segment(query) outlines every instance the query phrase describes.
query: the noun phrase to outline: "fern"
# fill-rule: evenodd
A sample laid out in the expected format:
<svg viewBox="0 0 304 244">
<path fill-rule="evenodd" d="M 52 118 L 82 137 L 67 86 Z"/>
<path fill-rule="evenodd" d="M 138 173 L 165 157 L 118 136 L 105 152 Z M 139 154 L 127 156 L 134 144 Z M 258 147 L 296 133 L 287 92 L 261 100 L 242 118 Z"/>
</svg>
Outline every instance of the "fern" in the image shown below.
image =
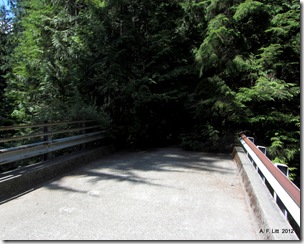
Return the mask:
<svg viewBox="0 0 304 244">
<path fill-rule="evenodd" d="M 253 16 L 261 13 L 262 12 L 266 13 L 270 10 L 268 10 L 268 6 L 258 1 L 248 0 L 246 0 L 246 1 L 238 5 L 238 6 L 233 17 L 235 21 L 241 21 L 251 16 Z"/>
</svg>

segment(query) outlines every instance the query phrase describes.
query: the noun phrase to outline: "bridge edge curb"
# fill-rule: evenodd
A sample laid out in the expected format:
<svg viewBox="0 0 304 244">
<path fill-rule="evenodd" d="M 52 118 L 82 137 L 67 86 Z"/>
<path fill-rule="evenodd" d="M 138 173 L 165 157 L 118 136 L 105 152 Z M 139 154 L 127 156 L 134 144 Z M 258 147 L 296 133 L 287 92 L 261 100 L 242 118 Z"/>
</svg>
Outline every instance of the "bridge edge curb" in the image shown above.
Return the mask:
<svg viewBox="0 0 304 244">
<path fill-rule="evenodd" d="M 17 197 L 40 187 L 42 184 L 55 179 L 73 170 L 101 157 L 109 154 L 114 151 L 113 146 L 104 146 L 96 148 L 84 150 L 59 157 L 53 159 L 45 162 L 42 162 L 17 169 L 9 172 L 1 173 L 0 176 L 0 205 Z"/>
<path fill-rule="evenodd" d="M 288 222 L 284 217 L 279 208 L 263 183 L 262 180 L 256 172 L 251 164 L 244 151 L 241 147 L 235 147 L 232 154 L 233 159 L 237 166 L 241 176 L 241 181 L 246 197 L 247 202 L 251 210 L 256 222 L 258 229 L 257 235 L 260 235 L 261 239 L 268 240 L 300 240 L 295 233 L 281 233 L 283 229 L 293 229 Z M 272 233 L 273 231 L 278 229 L 280 233 Z"/>
</svg>

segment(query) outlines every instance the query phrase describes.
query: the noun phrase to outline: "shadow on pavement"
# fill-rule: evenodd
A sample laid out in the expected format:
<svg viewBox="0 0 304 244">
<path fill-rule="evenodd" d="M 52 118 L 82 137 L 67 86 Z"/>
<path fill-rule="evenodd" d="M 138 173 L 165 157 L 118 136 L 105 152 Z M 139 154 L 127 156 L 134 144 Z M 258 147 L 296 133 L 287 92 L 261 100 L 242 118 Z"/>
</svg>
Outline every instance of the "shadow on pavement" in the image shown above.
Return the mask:
<svg viewBox="0 0 304 244">
<path fill-rule="evenodd" d="M 129 182 L 133 184 L 144 184 L 156 186 L 165 186 L 153 182 L 153 180 L 146 177 L 141 172 L 153 171 L 171 173 L 182 173 L 184 172 L 196 174 L 202 172 L 226 174 L 234 174 L 236 169 L 221 166 L 220 162 L 230 160 L 231 160 L 230 154 L 216 154 L 200 152 L 193 152 L 187 151 L 177 148 L 160 148 L 146 151 L 132 152 L 118 152 L 95 161 L 71 172 L 68 176 L 79 177 L 83 177 L 87 178 L 87 183 L 94 184 L 101 181 Z M 43 186 L 53 190 L 58 190 L 70 192 L 88 193 L 85 191 L 80 190 L 71 187 L 63 186 L 55 180 L 54 181 Z"/>
</svg>

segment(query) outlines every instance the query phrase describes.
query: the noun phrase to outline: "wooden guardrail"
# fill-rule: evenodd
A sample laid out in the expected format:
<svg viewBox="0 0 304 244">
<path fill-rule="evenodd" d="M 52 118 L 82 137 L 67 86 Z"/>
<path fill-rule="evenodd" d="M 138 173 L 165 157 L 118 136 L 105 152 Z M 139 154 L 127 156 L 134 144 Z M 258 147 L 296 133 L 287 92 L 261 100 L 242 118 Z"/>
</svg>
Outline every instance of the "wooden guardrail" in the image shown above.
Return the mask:
<svg viewBox="0 0 304 244">
<path fill-rule="evenodd" d="M 50 159 L 53 152 L 79 145 L 83 145 L 82 148 L 87 143 L 99 140 L 104 138 L 104 134 L 99 125 L 97 125 L 91 120 L 81 120 L 83 121 L 63 122 L 57 122 L 28 125 L 6 126 L 0 126 L 0 166 L 6 164 L 12 163 L 17 161 L 34 157 L 41 155 L 44 155 L 44 160 Z M 21 130 L 27 130 L 26 132 L 20 133 Z M 8 148 L 7 145 L 11 145 Z"/>
<path fill-rule="evenodd" d="M 247 154 L 248 158 L 257 170 L 266 186 L 271 187 L 273 192 L 273 196 L 276 202 L 279 206 L 287 218 L 288 213 L 292 216 L 296 223 L 300 226 L 300 189 L 284 175 L 260 149 L 250 140 L 242 133 L 240 133 L 240 141 Z"/>
</svg>

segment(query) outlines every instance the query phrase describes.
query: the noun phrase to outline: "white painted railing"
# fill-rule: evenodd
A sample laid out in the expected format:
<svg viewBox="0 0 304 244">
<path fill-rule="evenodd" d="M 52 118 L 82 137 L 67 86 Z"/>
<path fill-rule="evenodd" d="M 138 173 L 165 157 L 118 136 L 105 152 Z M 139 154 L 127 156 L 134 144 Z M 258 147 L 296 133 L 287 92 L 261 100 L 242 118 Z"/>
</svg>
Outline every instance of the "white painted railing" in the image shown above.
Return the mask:
<svg viewBox="0 0 304 244">
<path fill-rule="evenodd" d="M 279 206 L 287 219 L 288 214 L 290 214 L 298 225 L 300 228 L 300 189 L 287 178 L 269 159 L 258 146 L 254 145 L 252 138 L 247 137 L 241 133 L 240 141 L 243 147 L 246 152 L 248 157 L 257 171 L 260 175 L 263 181 L 268 188 L 271 187 L 273 191 L 273 196 L 276 202 Z"/>
</svg>

